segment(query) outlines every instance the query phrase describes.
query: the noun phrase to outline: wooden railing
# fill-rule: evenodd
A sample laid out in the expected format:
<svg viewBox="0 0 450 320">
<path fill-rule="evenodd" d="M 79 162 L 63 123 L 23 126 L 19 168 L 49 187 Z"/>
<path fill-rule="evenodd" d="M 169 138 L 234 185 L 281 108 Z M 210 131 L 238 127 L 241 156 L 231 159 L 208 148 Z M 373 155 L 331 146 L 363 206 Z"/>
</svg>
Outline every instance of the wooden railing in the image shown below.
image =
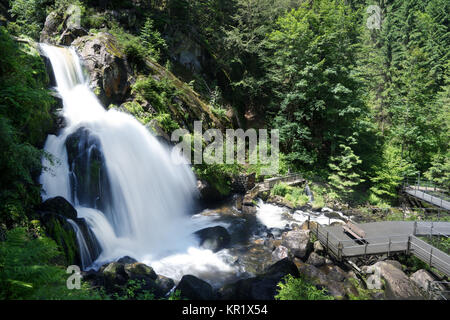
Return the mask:
<svg viewBox="0 0 450 320">
<path fill-rule="evenodd" d="M 279 177 L 275 177 L 264 180 L 264 187 L 268 189 L 270 189 L 278 183 L 283 182 L 285 183 L 294 182 L 303 178 L 301 174 L 293 173 L 294 174 L 289 174 L 285 176 Z"/>
</svg>

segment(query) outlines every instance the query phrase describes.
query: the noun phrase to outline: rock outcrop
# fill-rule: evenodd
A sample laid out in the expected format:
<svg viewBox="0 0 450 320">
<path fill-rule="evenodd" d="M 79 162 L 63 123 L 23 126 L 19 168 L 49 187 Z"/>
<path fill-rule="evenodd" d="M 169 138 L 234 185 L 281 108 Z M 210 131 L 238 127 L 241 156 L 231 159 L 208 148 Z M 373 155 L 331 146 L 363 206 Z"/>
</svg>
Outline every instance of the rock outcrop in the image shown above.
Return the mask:
<svg viewBox="0 0 450 320">
<path fill-rule="evenodd" d="M 309 240 L 309 236 L 310 232 L 309 230 L 298 230 L 294 231 L 289 231 L 282 234 L 282 245 L 287 248 L 288 248 L 291 253 L 296 257 L 303 259 L 307 258 L 312 249 L 312 244 Z"/>
<path fill-rule="evenodd" d="M 392 263 L 381 261 L 371 266 L 366 266 L 362 268 L 362 271 L 368 274 L 373 274 L 368 277 L 368 287 L 371 287 L 375 289 L 382 289 L 382 279 L 385 284 L 385 297 L 389 300 L 415 300 L 424 298 L 416 284 L 408 278 L 404 272 Z"/>
<path fill-rule="evenodd" d="M 112 103 L 119 104 L 125 100 L 130 88 L 131 71 L 124 54 L 120 50 L 116 39 L 109 33 L 100 32 L 94 35 L 81 36 L 71 43 L 76 49 L 89 73 L 91 86 L 94 92 L 102 102 L 106 106 Z"/>
<path fill-rule="evenodd" d="M 220 299 L 227 300 L 233 299 L 242 300 L 273 300 L 275 295 L 277 294 L 278 284 L 285 276 L 289 274 L 296 278 L 300 275 L 295 264 L 287 258 L 285 258 L 267 268 L 264 273 L 255 277 L 246 279 L 242 279 L 234 283 L 226 285 L 219 290 Z"/>
<path fill-rule="evenodd" d="M 212 286 L 207 282 L 196 277 L 192 275 L 184 275 L 177 286 L 175 290 L 180 290 L 181 296 L 187 298 L 191 300 L 211 300 L 215 298 L 214 292 Z"/>
<path fill-rule="evenodd" d="M 214 253 L 225 248 L 229 245 L 231 238 L 229 233 L 224 227 L 220 226 L 211 227 L 205 228 L 195 232 L 195 235 L 199 237 L 200 242 L 200 246 L 205 249 L 212 250 Z"/>
</svg>

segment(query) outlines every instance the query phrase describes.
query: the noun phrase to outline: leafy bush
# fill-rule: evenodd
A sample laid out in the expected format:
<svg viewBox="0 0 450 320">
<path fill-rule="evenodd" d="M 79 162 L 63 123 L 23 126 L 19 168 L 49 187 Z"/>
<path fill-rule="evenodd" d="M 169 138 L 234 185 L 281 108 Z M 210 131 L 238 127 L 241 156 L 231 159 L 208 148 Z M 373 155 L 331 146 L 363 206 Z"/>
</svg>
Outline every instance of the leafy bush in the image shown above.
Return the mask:
<svg viewBox="0 0 450 320">
<path fill-rule="evenodd" d="M 47 89 L 47 77 L 42 60 L 36 51 L 27 45 L 14 42 L 5 27 L 0 27 L 0 46 L 2 50 L 0 57 L 0 173 L 1 177 L 0 184 L 0 221 L 10 226 L 22 220 L 26 211 L 40 201 L 40 187 L 32 181 L 38 176 L 41 170 L 41 159 L 43 152 L 38 150 L 42 145 L 53 124 L 51 109 L 55 101 L 50 95 Z"/>
<path fill-rule="evenodd" d="M 291 275 L 287 275 L 278 285 L 279 289 L 277 294 L 275 297 L 276 300 L 334 300 L 334 298 L 326 293 L 325 289 L 318 289 L 310 282 L 304 277 L 295 278 Z"/>
<path fill-rule="evenodd" d="M 283 183 L 278 183 L 272 188 L 271 193 L 272 195 L 276 195 L 284 197 L 284 198 L 295 206 L 302 206 L 308 203 L 309 202 L 309 198 L 304 192 L 302 188 L 288 186 L 287 184 Z"/>
<path fill-rule="evenodd" d="M 25 228 L 15 228 L 6 232 L 6 241 L 0 242 L 0 299 L 97 299 L 101 297 L 97 293 L 93 291 L 84 283 L 81 289 L 77 290 L 71 290 L 67 289 L 66 282 L 68 275 L 63 268 L 55 265 L 55 261 L 59 260 L 60 253 L 55 242 L 47 237 L 39 235 L 33 239 L 28 235 Z"/>
</svg>

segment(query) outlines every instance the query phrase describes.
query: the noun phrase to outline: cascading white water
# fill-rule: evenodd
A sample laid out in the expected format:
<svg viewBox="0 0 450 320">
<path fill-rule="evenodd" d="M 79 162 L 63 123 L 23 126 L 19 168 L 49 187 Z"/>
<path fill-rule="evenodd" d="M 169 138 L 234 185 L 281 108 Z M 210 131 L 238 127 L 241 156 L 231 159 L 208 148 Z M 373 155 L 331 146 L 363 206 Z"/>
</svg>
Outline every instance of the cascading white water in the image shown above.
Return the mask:
<svg viewBox="0 0 450 320">
<path fill-rule="evenodd" d="M 84 218 L 101 246 L 101 253 L 91 267 L 96 268 L 105 263 L 127 255 L 145 263 L 154 264 L 157 272 L 178 279 L 182 276 L 179 270 L 196 274 L 195 269 L 204 270 L 208 265 L 228 270 L 228 266 L 210 251 L 198 249 L 198 240 L 191 234 L 201 227 L 193 223 L 188 214 L 193 205 L 193 200 L 196 192 L 196 179 L 189 166 L 172 163 L 169 150 L 163 146 L 133 117 L 115 110 L 106 111 L 90 89 L 82 71 L 80 62 L 74 50 L 41 44 L 42 49 L 51 62 L 57 83 L 57 89 L 63 100 L 62 114 L 66 121 L 66 126 L 57 136 L 49 135 L 44 149 L 56 159 L 56 166 L 44 158 L 43 163 L 48 169 L 43 171 L 40 180 L 44 190 L 43 199 L 62 195 L 75 206 L 79 218 Z M 183 266 L 177 270 L 177 263 Z"/>
</svg>

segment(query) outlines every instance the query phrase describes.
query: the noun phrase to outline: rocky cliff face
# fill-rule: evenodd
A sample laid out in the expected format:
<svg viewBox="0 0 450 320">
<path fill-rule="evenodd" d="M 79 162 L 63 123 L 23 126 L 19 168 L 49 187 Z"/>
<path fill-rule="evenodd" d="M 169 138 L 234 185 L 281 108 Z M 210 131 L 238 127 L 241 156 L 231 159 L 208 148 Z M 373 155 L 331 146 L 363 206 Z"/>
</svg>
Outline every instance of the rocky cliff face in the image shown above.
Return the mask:
<svg viewBox="0 0 450 320">
<path fill-rule="evenodd" d="M 90 76 L 90 82 L 93 90 L 105 106 L 113 103 L 121 104 L 125 99 L 130 89 L 131 71 L 127 62 L 125 55 L 119 50 L 117 42 L 111 34 L 101 32 L 94 35 L 88 35 L 77 38 L 71 43 L 76 49 L 82 59 L 87 70 Z"/>
</svg>

